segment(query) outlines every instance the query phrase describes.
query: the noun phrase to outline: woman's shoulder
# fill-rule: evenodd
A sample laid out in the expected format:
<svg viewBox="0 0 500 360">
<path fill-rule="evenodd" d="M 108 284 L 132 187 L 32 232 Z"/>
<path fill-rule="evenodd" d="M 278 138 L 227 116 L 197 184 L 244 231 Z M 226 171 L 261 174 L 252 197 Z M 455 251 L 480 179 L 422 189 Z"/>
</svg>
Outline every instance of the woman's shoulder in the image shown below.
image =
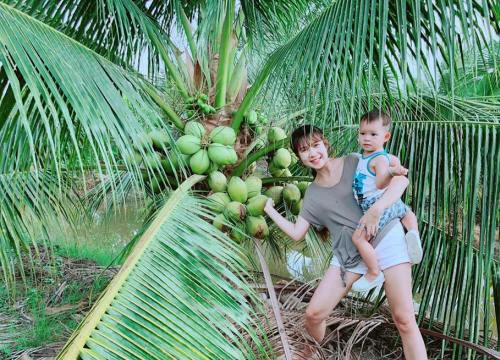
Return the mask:
<svg viewBox="0 0 500 360">
<path fill-rule="evenodd" d="M 359 153 L 351 153 L 341 157 L 342 161 L 343 159 L 344 166 L 346 165 L 349 167 L 356 167 L 361 156 Z"/>
</svg>

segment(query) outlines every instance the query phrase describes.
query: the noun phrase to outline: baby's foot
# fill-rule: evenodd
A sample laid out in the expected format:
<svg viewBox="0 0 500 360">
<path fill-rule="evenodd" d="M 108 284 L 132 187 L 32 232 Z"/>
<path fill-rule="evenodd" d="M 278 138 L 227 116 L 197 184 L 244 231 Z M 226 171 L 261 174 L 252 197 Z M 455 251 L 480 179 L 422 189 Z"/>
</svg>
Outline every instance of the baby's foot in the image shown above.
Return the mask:
<svg viewBox="0 0 500 360">
<path fill-rule="evenodd" d="M 408 254 L 410 259 L 411 264 L 418 264 L 422 260 L 423 252 L 420 238 L 419 233 L 415 230 L 411 230 L 406 233 L 405 237 L 407 245 L 408 250 Z"/>
<path fill-rule="evenodd" d="M 378 286 L 382 285 L 385 279 L 383 273 L 384 272 L 379 272 L 379 273 L 374 279 L 370 281 L 365 275 L 363 276 L 355 282 L 354 282 L 352 286 L 352 290 L 356 292 L 364 292 L 369 291 L 369 290 Z"/>
</svg>

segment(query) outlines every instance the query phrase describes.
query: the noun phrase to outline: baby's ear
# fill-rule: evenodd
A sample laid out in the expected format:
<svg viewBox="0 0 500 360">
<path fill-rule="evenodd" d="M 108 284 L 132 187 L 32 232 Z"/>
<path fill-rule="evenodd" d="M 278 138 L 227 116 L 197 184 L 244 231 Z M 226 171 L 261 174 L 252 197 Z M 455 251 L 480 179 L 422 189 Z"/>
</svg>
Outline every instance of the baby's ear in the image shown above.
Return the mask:
<svg viewBox="0 0 500 360">
<path fill-rule="evenodd" d="M 387 142 L 391 137 L 391 133 L 388 131 L 387 131 L 384 136 L 384 142 Z"/>
</svg>

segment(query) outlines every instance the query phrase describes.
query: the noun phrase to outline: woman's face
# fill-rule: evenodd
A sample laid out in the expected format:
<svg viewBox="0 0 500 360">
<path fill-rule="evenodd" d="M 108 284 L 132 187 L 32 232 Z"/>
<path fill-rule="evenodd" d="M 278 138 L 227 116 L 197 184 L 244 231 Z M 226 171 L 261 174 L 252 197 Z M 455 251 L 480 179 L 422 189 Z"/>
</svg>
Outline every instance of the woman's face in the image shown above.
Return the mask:
<svg viewBox="0 0 500 360">
<path fill-rule="evenodd" d="M 315 137 L 305 140 L 299 145 L 298 151 L 299 157 L 302 163 L 306 166 L 315 170 L 321 169 L 328 161 L 328 150 L 325 144 L 322 139 Z"/>
</svg>

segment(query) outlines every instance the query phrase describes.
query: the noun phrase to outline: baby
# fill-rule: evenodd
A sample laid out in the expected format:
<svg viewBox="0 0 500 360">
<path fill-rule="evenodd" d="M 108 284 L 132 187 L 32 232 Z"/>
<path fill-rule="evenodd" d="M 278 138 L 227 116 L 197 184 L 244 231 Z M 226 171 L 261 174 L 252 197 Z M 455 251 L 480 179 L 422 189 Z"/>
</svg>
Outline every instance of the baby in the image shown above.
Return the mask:
<svg viewBox="0 0 500 360">
<path fill-rule="evenodd" d="M 388 115 L 378 110 L 373 110 L 361 117 L 359 127 L 358 139 L 362 152 L 357 167 L 353 183 L 353 190 L 359 205 L 364 213 L 383 195 L 392 177 L 406 175 L 407 170 L 401 166 L 398 158 L 387 153 L 384 149 L 384 144 L 389 140 L 391 120 Z M 422 250 L 416 216 L 400 199 L 399 200 L 390 207 L 385 209 L 379 221 L 378 228 L 383 228 L 385 224 L 396 218 L 400 219 L 407 231 L 406 239 L 410 261 L 415 264 L 420 262 L 422 257 Z M 370 243 L 370 239 L 365 232 L 355 231 L 352 240 L 368 268 L 367 273 L 353 284 L 352 290 L 362 292 L 367 291 L 382 284 L 384 280 L 384 276 L 379 267 L 375 250 Z"/>
</svg>

